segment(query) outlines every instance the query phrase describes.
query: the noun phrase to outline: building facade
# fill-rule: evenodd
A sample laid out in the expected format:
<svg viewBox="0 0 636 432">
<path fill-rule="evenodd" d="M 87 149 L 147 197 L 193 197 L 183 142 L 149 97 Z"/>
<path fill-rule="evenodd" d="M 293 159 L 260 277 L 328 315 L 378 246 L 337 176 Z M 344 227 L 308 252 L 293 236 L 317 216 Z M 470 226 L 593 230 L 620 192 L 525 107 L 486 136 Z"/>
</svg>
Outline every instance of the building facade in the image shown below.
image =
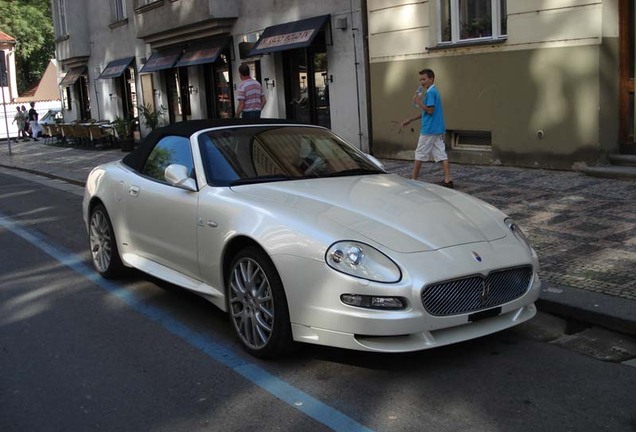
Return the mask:
<svg viewBox="0 0 636 432">
<path fill-rule="evenodd" d="M 634 75 L 635 63 L 634 0 L 546 0 L 541 2 L 522 0 L 368 0 L 368 9 L 372 128 L 374 155 L 382 157 L 411 159 L 417 138 L 417 128 L 400 129 L 399 121 L 416 114 L 410 100 L 416 89 L 419 69 L 430 68 L 436 72 L 435 83 L 443 98 L 450 161 L 568 169 L 601 163 L 612 153 L 634 153 Z"/>
<path fill-rule="evenodd" d="M 52 0 L 56 40 L 56 56 L 63 69 L 60 85 L 66 120 L 131 118 L 138 117 L 141 106 L 164 111 L 165 121 L 174 122 L 192 119 L 233 117 L 237 103 L 234 90 L 240 81 L 238 67 L 244 62 L 249 64 L 254 77 L 262 83 L 268 101 L 262 113 L 263 117 L 286 118 L 327 126 L 365 151 L 369 150 L 369 117 L 365 60 L 366 47 L 363 29 L 366 12 L 359 0 L 345 2 L 333 0 L 301 5 L 294 1 L 186 0 L 110 0 L 102 2 L 86 0 Z M 141 124 L 141 136 L 147 133 Z"/>
<path fill-rule="evenodd" d="M 400 121 L 417 113 L 410 102 L 418 83 L 418 70 L 433 68 L 444 103 L 450 161 L 570 169 L 603 163 L 611 153 L 634 153 L 634 71 L 635 67 L 634 0 L 548 0 L 536 3 L 525 0 L 327 0 L 317 3 L 269 0 L 110 0 L 103 2 L 84 0 L 52 0 L 56 37 L 56 50 L 63 74 L 60 85 L 66 119 L 137 117 L 141 105 L 164 110 L 166 121 L 231 117 L 235 111 L 239 64 L 249 63 L 253 76 L 262 83 L 268 100 L 262 117 L 287 118 L 327 126 L 363 150 L 385 158 L 412 159 L 419 127 L 400 128 Z"/>
<path fill-rule="evenodd" d="M 1 31 L 0 32 L 0 89 L 2 93 L 0 102 L 5 103 L 13 102 L 14 99 L 18 97 L 17 84 L 17 78 L 15 64 L 15 49 L 17 41 L 11 36 Z"/>
</svg>

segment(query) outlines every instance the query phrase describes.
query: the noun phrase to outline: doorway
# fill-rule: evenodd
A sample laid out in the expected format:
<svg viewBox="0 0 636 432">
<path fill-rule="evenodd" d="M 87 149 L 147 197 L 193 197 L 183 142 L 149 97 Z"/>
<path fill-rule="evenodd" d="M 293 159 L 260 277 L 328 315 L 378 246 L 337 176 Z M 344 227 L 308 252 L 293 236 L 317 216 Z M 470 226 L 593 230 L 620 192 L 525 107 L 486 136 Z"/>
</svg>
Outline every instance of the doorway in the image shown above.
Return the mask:
<svg viewBox="0 0 636 432">
<path fill-rule="evenodd" d="M 90 97 L 88 85 L 88 80 L 86 75 L 80 76 L 75 85 L 79 96 L 79 116 L 78 120 L 87 121 L 91 119 L 91 110 Z"/>
<path fill-rule="evenodd" d="M 634 125 L 636 116 L 635 109 L 635 88 L 634 79 L 636 63 L 635 45 L 636 33 L 635 35 L 634 12 L 635 7 L 633 0 L 620 0 L 619 7 L 619 39 L 620 61 L 620 93 L 619 98 L 620 104 L 619 113 L 620 117 L 619 128 L 620 152 L 628 154 L 636 154 L 636 146 L 634 134 Z"/>
<path fill-rule="evenodd" d="M 324 42 L 314 44 L 307 48 L 302 48 L 285 51 L 283 55 L 286 109 L 288 118 L 306 123 L 318 125 L 330 128 L 330 117 L 329 86 L 331 79 L 328 70 L 326 47 Z"/>
<path fill-rule="evenodd" d="M 169 122 L 174 123 L 188 120 L 189 116 L 191 115 L 188 73 L 188 67 L 169 68 L 165 73 L 167 88 Z"/>
<path fill-rule="evenodd" d="M 214 63 L 206 64 L 204 69 L 205 73 L 205 82 L 206 94 L 209 95 L 206 99 L 207 109 L 207 118 L 229 118 L 233 117 L 234 104 L 231 84 L 232 80 L 232 76 L 230 68 L 230 58 L 226 48 L 218 57 Z"/>
<path fill-rule="evenodd" d="M 118 92 L 122 100 L 122 106 L 123 118 L 127 119 L 136 118 L 138 117 L 138 107 L 136 87 L 136 80 L 134 68 L 130 67 L 127 67 L 121 77 L 116 78 L 117 85 L 119 89 Z"/>
</svg>

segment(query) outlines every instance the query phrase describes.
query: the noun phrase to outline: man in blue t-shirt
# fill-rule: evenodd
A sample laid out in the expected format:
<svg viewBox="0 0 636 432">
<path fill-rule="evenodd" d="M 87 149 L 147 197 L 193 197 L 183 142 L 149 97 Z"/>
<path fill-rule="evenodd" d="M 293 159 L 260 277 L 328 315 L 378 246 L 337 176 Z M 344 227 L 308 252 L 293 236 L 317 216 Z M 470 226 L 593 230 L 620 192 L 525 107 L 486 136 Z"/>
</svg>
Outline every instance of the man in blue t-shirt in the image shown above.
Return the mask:
<svg viewBox="0 0 636 432">
<path fill-rule="evenodd" d="M 422 95 L 415 94 L 413 98 L 413 103 L 421 109 L 421 113 L 417 116 L 404 120 L 401 125 L 404 127 L 413 121 L 421 118 L 421 128 L 417 147 L 415 151 L 414 165 L 411 179 L 417 179 L 423 162 L 427 161 L 432 157 L 435 162 L 441 162 L 444 175 L 444 180 L 441 184 L 446 187 L 451 188 L 455 188 L 450 173 L 450 169 L 447 155 L 445 150 L 444 135 L 446 131 L 441 98 L 439 93 L 434 84 L 435 76 L 434 72 L 430 69 L 424 69 L 419 72 L 419 80 L 421 85 L 426 92 Z"/>
</svg>

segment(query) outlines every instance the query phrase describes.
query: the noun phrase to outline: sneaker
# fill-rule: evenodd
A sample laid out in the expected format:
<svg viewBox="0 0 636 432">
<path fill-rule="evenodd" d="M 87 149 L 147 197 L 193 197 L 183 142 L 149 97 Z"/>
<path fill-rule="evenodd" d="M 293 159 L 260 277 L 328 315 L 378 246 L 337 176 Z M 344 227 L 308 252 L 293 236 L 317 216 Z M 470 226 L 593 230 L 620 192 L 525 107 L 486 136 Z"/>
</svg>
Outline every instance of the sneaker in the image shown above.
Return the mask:
<svg viewBox="0 0 636 432">
<path fill-rule="evenodd" d="M 452 189 L 454 189 L 454 184 L 452 180 L 448 182 L 444 182 L 446 181 L 441 182 L 441 186 L 446 187 Z"/>
</svg>

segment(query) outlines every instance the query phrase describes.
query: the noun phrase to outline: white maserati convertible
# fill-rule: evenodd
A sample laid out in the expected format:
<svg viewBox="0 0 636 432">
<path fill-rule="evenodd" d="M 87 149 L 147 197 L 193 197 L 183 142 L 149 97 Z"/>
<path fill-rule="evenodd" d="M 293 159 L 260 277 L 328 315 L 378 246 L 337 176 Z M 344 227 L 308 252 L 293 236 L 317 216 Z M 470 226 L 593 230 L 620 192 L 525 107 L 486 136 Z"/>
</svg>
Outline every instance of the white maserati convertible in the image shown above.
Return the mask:
<svg viewBox="0 0 636 432">
<path fill-rule="evenodd" d="M 263 120 L 255 122 L 202 120 L 174 124 L 153 131 L 135 151 L 120 161 L 96 167 L 87 178 L 83 207 L 94 267 L 103 277 L 116 277 L 129 266 L 202 295 L 228 314 L 237 337 L 248 352 L 259 357 L 273 357 L 288 352 L 296 341 L 373 352 L 403 352 L 421 350 L 472 339 L 517 325 L 533 317 L 540 288 L 537 257 L 516 223 L 494 207 L 460 192 L 386 173 L 378 161 L 355 148 L 325 128 L 276 120 Z"/>
</svg>

